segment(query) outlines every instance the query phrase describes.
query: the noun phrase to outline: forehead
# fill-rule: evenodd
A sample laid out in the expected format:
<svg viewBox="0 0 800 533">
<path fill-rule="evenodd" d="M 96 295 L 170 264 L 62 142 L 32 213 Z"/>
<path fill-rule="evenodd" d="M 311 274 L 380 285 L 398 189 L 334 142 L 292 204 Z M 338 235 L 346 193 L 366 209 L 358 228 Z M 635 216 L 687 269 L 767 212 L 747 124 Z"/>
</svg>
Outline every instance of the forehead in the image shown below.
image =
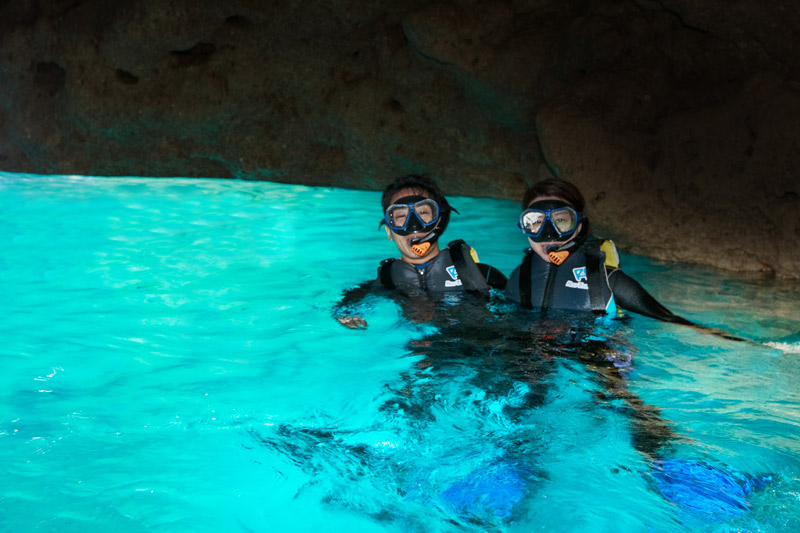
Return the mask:
<svg viewBox="0 0 800 533">
<path fill-rule="evenodd" d="M 426 198 L 430 198 L 430 194 L 426 191 L 422 189 L 410 188 L 402 189 L 393 195 L 392 196 L 389 203 L 391 204 L 395 203 L 398 199 L 409 196 L 422 196 Z"/>
</svg>

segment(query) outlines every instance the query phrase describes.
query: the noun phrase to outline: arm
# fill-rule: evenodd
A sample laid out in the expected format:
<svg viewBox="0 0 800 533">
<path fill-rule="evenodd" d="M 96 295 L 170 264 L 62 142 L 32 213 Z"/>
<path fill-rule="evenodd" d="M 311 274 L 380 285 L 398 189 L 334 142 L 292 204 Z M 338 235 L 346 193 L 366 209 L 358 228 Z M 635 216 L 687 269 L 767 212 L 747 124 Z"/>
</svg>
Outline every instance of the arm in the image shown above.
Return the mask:
<svg viewBox="0 0 800 533">
<path fill-rule="evenodd" d="M 618 269 L 614 269 L 609 275 L 609 285 L 613 292 L 616 303 L 622 308 L 664 321 L 688 326 L 700 331 L 718 336 L 733 341 L 744 341 L 748 340 L 721 329 L 704 326 L 690 321 L 671 312 L 657 301 L 637 282 Z"/>
<path fill-rule="evenodd" d="M 481 263 L 476 263 L 478 269 L 490 287 L 496 289 L 505 289 L 508 281 L 504 274 L 495 268 L 489 265 Z"/>
<path fill-rule="evenodd" d="M 371 280 L 362 283 L 346 291 L 338 303 L 333 306 L 333 316 L 343 325 L 352 329 L 363 329 L 367 327 L 366 321 L 357 314 L 355 307 L 366 297 L 375 291 L 375 281 Z"/>
<path fill-rule="evenodd" d="M 690 321 L 674 314 L 656 300 L 635 280 L 627 275 L 619 269 L 613 269 L 608 276 L 609 284 L 617 304 L 624 309 L 663 321 L 687 325 L 695 325 Z"/>
</svg>

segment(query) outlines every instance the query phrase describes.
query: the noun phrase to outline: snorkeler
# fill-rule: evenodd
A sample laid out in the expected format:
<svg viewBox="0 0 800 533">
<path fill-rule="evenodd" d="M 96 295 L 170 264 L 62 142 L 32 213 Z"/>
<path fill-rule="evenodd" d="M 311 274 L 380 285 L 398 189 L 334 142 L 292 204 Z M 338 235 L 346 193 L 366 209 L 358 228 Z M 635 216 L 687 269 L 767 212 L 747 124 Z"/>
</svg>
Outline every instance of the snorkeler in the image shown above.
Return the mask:
<svg viewBox="0 0 800 533">
<path fill-rule="evenodd" d="M 688 325 L 693 323 L 671 312 L 652 297 L 640 284 L 620 270 L 618 254 L 612 241 L 590 238 L 590 220 L 584 213 L 585 200 L 576 186 L 562 179 L 547 179 L 537 183 L 524 194 L 519 224 L 531 246 L 519 267 L 511 273 L 506 292 L 508 298 L 528 308 L 540 308 L 544 314 L 548 309 L 589 310 L 599 313 L 614 314 L 618 307 L 664 321 Z"/>
<path fill-rule="evenodd" d="M 515 306 L 488 306 L 484 298 L 470 298 L 468 293 L 486 294 L 496 284 L 492 279 L 492 268 L 480 266 L 469 247 L 459 240 L 440 250 L 438 240 L 448 224 L 451 207 L 434 183 L 419 176 L 404 176 L 385 189 L 382 200 L 383 217 L 387 238 L 396 245 L 401 257 L 381 262 L 377 278 L 348 291 L 333 313 L 340 322 L 350 328 L 367 327 L 355 304 L 370 294 L 386 294 L 398 301 L 406 313 L 437 307 L 438 312 L 427 317 L 436 329 L 408 343 L 415 360 L 400 379 L 386 383 L 375 416 L 380 428 L 411 428 L 415 437 L 407 439 L 405 453 L 430 459 L 430 464 L 445 465 L 437 475 L 415 474 L 408 468 L 382 470 L 402 491 L 404 499 L 425 505 L 430 502 L 470 524 L 492 526 L 513 519 L 529 494 L 547 474 L 541 472 L 528 423 L 549 404 L 550 390 L 563 366 L 594 381 L 591 389 L 600 408 L 625 413 L 631 421 L 632 446 L 648 459 L 655 487 L 671 502 L 682 502 L 684 477 L 671 480 L 673 472 L 701 471 L 690 480 L 702 479 L 703 469 L 669 454 L 671 444 L 679 438 L 655 408 L 628 390 L 627 377 L 631 356 L 624 338 L 611 326 L 603 328 L 583 316 L 571 317 L 550 316 L 531 321 L 531 314 L 516 312 Z M 542 213 L 539 229 L 532 218 L 523 219 L 536 251 L 529 253 L 527 307 L 538 307 L 548 299 L 548 306 L 568 310 L 593 309 L 590 287 L 598 272 L 603 276 L 600 297 L 603 312 L 611 312 L 615 305 L 674 322 L 687 323 L 658 304 L 637 283 L 619 271 L 614 245 L 586 240 L 590 227 L 583 213 L 584 202 L 578 190 L 555 180 L 557 190 L 536 192 L 523 204 Z M 335 468 L 339 457 L 352 457 L 356 464 L 348 465 L 348 474 L 370 479 L 382 479 L 374 473 L 394 463 L 370 446 L 352 446 L 347 438 L 338 438 L 339 427 L 320 431 L 286 425 L 253 435 L 267 447 L 287 450 L 298 461 L 317 465 L 328 448 Z M 426 431 L 425 426 L 446 423 L 450 414 L 458 417 L 459 432 L 465 436 L 461 458 L 469 465 L 464 473 L 447 474 L 447 464 L 458 444 L 450 439 L 442 457 L 437 457 L 439 447 L 426 444 L 441 431 Z M 499 421 L 503 428 L 519 428 L 518 438 L 493 438 L 491 432 L 477 444 L 463 429 L 465 421 L 474 420 L 476 432 L 484 429 L 484 419 Z M 521 303 L 520 267 L 507 290 L 511 299 Z M 575 282 L 556 288 L 557 267 L 572 274 Z M 442 297 L 444 305 L 436 307 L 441 295 L 467 295 L 451 306 L 449 297 Z M 542 267 L 546 278 L 544 283 L 532 278 Z M 555 238 L 545 235 L 545 223 L 552 225 Z M 557 201 L 560 205 L 539 205 L 540 201 Z M 480 455 L 486 443 L 492 453 Z M 571 289 L 583 297 L 568 297 Z M 550 259 L 548 252 L 564 252 Z M 460 253 L 466 268 L 455 258 Z"/>
<path fill-rule="evenodd" d="M 625 369 L 631 365 L 631 349 L 616 347 L 615 335 L 602 335 L 600 324 L 584 324 L 565 314 L 574 311 L 591 311 L 597 314 L 615 315 L 618 307 L 668 322 L 694 326 L 692 322 L 674 314 L 658 302 L 637 282 L 620 270 L 618 254 L 612 241 L 590 238 L 590 220 L 584 213 L 585 201 L 577 186 L 560 179 L 547 179 L 537 183 L 524 194 L 519 225 L 531 245 L 520 266 L 512 272 L 506 288 L 506 298 L 526 308 L 541 310 L 541 316 L 534 327 L 520 333 L 519 340 L 542 346 L 545 351 L 561 352 L 568 358 L 575 357 L 594 371 L 594 375 L 610 397 L 624 400 L 634 422 L 633 437 L 636 449 L 651 457 L 657 456 L 660 449 L 675 438 L 667 422 L 659 416 L 658 409 L 645 403 L 626 388 Z"/>
<path fill-rule="evenodd" d="M 400 257 L 381 261 L 376 280 L 366 282 L 346 292 L 343 298 L 335 308 L 336 319 L 349 328 L 366 328 L 366 321 L 352 312 L 352 306 L 369 294 L 378 290 L 389 290 L 404 296 L 431 296 L 435 301 L 445 293 L 488 293 L 491 288 L 504 288 L 506 281 L 505 276 L 491 266 L 479 263 L 476 252 L 461 240 L 451 241 L 447 248 L 440 248 L 438 241 L 448 224 L 452 208 L 442 192 L 432 179 L 414 174 L 400 177 L 386 187 L 381 199 L 383 216 L 379 226 L 385 226 L 387 238 L 394 243 L 400 253 Z"/>
<path fill-rule="evenodd" d="M 637 282 L 620 270 L 618 254 L 612 241 L 590 238 L 590 220 L 584 213 L 585 200 L 576 186 L 561 179 L 546 179 L 534 185 L 524 195 L 519 225 L 531 245 L 521 265 L 514 270 L 507 285 L 506 296 L 524 307 L 541 309 L 543 319 L 549 310 L 582 310 L 615 315 L 617 307 L 664 321 L 684 325 L 731 340 L 746 341 L 721 329 L 704 327 L 674 314 L 658 302 Z M 622 399 L 631 415 L 634 447 L 650 459 L 651 465 L 650 479 L 661 494 L 687 514 L 716 520 L 741 515 L 748 510 L 747 495 L 771 482 L 771 475 L 749 476 L 702 459 L 671 457 L 669 447 L 678 437 L 660 416 L 658 408 L 648 405 L 628 389 L 623 369 L 612 349 L 606 365 L 597 356 L 607 351 L 608 340 L 600 340 L 593 334 L 586 336 L 574 335 L 575 327 L 569 328 L 573 343 L 559 341 L 560 349 L 578 347 L 578 359 L 594 371 L 594 375 L 611 399 Z M 543 320 L 536 329 L 543 327 L 547 339 L 553 338 L 553 323 Z M 535 329 L 528 332 L 532 340 L 536 339 Z M 602 350 L 592 350 L 593 344 Z"/>
</svg>

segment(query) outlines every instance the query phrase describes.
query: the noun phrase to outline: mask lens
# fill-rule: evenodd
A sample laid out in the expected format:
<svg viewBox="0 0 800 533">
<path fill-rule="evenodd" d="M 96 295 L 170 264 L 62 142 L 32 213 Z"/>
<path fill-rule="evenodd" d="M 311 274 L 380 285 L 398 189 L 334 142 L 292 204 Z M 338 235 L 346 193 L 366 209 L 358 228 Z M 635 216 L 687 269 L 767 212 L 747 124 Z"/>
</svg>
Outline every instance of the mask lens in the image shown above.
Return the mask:
<svg viewBox="0 0 800 533">
<path fill-rule="evenodd" d="M 415 203 L 412 207 L 417 216 L 423 224 L 428 225 L 436 221 L 439 216 L 439 210 L 438 205 L 435 201 L 428 199 Z"/>
<path fill-rule="evenodd" d="M 390 228 L 395 229 L 402 229 L 406 226 L 411 208 L 409 204 L 394 204 L 387 208 L 385 219 Z"/>
<path fill-rule="evenodd" d="M 545 204 L 524 211 L 521 215 L 519 224 L 524 234 L 539 242 L 546 242 L 568 236 L 574 233 L 580 220 L 579 214 L 571 207 L 561 205 L 550 208 Z"/>
<path fill-rule="evenodd" d="M 521 216 L 520 222 L 523 232 L 529 235 L 534 236 L 538 235 L 541 231 L 546 215 L 543 211 L 535 210 L 526 210 Z"/>
<path fill-rule="evenodd" d="M 550 213 L 550 219 L 557 231 L 562 235 L 571 233 L 575 230 L 577 223 L 577 214 L 572 208 L 564 208 L 562 209 L 552 210 Z"/>
</svg>

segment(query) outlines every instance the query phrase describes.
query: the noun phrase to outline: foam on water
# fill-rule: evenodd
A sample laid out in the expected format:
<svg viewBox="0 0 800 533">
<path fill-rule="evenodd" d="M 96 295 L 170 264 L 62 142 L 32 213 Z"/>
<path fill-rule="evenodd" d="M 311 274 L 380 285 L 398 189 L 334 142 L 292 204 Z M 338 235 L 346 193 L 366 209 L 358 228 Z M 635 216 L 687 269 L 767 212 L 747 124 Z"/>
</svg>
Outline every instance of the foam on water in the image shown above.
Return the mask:
<svg viewBox="0 0 800 533">
<path fill-rule="evenodd" d="M 748 512 L 719 518 L 698 515 L 665 498 L 652 479 L 654 462 L 633 447 L 631 414 L 623 401 L 603 390 L 594 369 L 576 360 L 530 351 L 537 366 L 502 375 L 515 364 L 501 346 L 446 345 L 448 357 L 437 361 L 424 347 L 437 331 L 429 325 L 410 323 L 392 301 L 374 297 L 364 309 L 368 330 L 350 331 L 333 320 L 330 309 L 345 289 L 374 276 L 378 261 L 396 252 L 378 228 L 379 193 L 236 181 L 170 179 L 51 177 L 0 174 L 0 289 L 0 355 L 4 365 L 0 377 L 0 529 L 11 531 L 189 530 L 194 531 L 454 531 L 458 530 L 659 531 L 797 530 L 800 526 L 799 365 L 796 357 L 800 287 L 794 282 L 754 279 L 686 265 L 663 264 L 623 255 L 623 267 L 670 308 L 705 325 L 726 328 L 758 342 L 738 343 L 641 317 L 632 317 L 619 331 L 633 355 L 633 367 L 623 367 L 626 390 L 658 410 L 676 434 L 671 459 L 709 462 L 749 476 L 772 475 L 775 481 L 748 496 Z M 520 261 L 525 241 L 516 229 L 516 203 L 453 197 L 457 210 L 446 237 L 467 239 L 485 261 L 508 273 Z"/>
</svg>

